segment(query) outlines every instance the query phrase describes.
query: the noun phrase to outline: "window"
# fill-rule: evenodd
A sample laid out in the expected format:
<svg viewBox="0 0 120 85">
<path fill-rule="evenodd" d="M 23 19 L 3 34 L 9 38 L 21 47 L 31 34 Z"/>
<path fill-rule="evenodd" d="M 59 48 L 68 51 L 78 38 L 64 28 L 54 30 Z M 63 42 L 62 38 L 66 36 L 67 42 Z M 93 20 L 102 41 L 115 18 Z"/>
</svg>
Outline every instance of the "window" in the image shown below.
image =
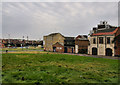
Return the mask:
<svg viewBox="0 0 120 85">
<path fill-rule="evenodd" d="M 107 37 L 107 44 L 110 44 L 110 37 Z"/>
<path fill-rule="evenodd" d="M 93 38 L 93 44 L 96 44 L 96 38 Z"/>
<path fill-rule="evenodd" d="M 118 39 L 119 44 L 120 43 L 120 39 Z"/>
<path fill-rule="evenodd" d="M 62 47 L 57 47 L 57 49 L 62 49 Z"/>
<path fill-rule="evenodd" d="M 62 47 L 59 48 L 62 49 Z"/>
<path fill-rule="evenodd" d="M 103 44 L 103 37 L 99 37 L 99 44 Z"/>
</svg>

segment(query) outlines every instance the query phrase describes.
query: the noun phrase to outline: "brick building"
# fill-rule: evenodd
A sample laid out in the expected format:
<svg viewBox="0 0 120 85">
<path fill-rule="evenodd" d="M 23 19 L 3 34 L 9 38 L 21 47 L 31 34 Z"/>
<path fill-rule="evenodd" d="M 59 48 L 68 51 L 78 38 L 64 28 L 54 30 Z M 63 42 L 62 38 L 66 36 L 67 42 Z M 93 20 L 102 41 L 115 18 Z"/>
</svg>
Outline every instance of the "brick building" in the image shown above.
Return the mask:
<svg viewBox="0 0 120 85">
<path fill-rule="evenodd" d="M 58 42 L 52 45 L 53 49 L 53 52 L 59 52 L 63 53 L 64 51 L 64 45 L 63 45 Z"/>
<path fill-rule="evenodd" d="M 64 53 L 75 53 L 75 37 L 65 37 L 64 44 Z"/>
<path fill-rule="evenodd" d="M 113 43 L 115 43 L 115 56 L 120 56 L 120 26 L 117 32 L 116 31 L 115 37 Z"/>
<path fill-rule="evenodd" d="M 2 44 L 2 39 L 0 39 L 0 48 L 1 48 L 5 47 L 3 43 Z"/>
<path fill-rule="evenodd" d="M 75 53 L 87 53 L 88 45 L 89 45 L 89 41 L 87 35 L 78 35 L 75 39 Z"/>
<path fill-rule="evenodd" d="M 16 39 L 1 39 L 2 45 L 2 47 L 15 47 L 28 46 L 34 46 L 43 45 L 43 41 L 40 41 L 30 40 Z"/>
<path fill-rule="evenodd" d="M 53 45 L 57 43 L 58 42 L 62 45 L 64 45 L 64 39 L 65 39 L 63 35 L 59 33 L 53 33 L 46 36 L 43 36 L 43 42 L 44 50 L 47 51 L 53 51 Z M 55 46 L 54 49 L 55 51 Z"/>
<path fill-rule="evenodd" d="M 75 42 L 74 37 L 66 37 L 59 33 L 53 33 L 51 34 L 50 34 L 46 36 L 43 37 L 44 41 L 43 40 L 44 46 L 44 50 L 47 51 L 60 52 L 70 53 L 74 53 L 75 52 L 74 47 L 75 49 Z"/>
<path fill-rule="evenodd" d="M 116 51 L 118 54 L 119 52 L 117 52 L 119 50 L 119 48 L 118 43 L 116 43 L 114 42 L 113 42 L 115 38 L 116 36 L 117 37 L 116 34 L 119 30 L 119 28 L 114 26 L 109 25 L 106 21 L 102 21 L 104 22 L 100 22 L 100 25 L 99 23 L 98 27 L 93 28 L 93 29 L 90 34 L 89 41 L 90 39 L 90 45 L 88 47 L 88 54 L 95 55 L 102 55 L 111 56 L 115 56 L 116 54 Z M 119 40 L 117 39 L 119 38 L 116 38 L 116 42 Z M 118 48 L 116 49 L 115 50 L 116 45 Z"/>
</svg>

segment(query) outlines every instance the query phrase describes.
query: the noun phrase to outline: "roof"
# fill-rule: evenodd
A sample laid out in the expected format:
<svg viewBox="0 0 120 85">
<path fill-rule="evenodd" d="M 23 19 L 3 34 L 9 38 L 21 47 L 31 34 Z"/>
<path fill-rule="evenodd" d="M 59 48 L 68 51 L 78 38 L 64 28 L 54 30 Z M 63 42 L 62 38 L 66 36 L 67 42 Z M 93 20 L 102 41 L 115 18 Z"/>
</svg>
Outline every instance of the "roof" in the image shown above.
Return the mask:
<svg viewBox="0 0 120 85">
<path fill-rule="evenodd" d="M 95 33 L 98 33 L 108 32 L 112 32 L 117 28 L 108 28 L 110 29 L 99 30 Z"/>
<path fill-rule="evenodd" d="M 54 45 L 58 44 L 64 46 L 59 42 L 54 43 L 56 44 L 52 44 Z"/>
<path fill-rule="evenodd" d="M 76 38 L 74 37 L 65 37 L 65 40 L 74 40 Z"/>
<path fill-rule="evenodd" d="M 76 38 L 76 40 L 88 40 L 87 35 L 78 35 Z"/>
<path fill-rule="evenodd" d="M 61 33 L 52 33 L 46 36 L 53 36 L 59 34 L 64 37 Z"/>
<path fill-rule="evenodd" d="M 98 30 L 94 33 L 92 34 L 93 36 L 102 35 L 112 35 L 116 33 L 118 29 L 116 26 L 115 28 L 111 28 L 102 30 Z"/>
</svg>

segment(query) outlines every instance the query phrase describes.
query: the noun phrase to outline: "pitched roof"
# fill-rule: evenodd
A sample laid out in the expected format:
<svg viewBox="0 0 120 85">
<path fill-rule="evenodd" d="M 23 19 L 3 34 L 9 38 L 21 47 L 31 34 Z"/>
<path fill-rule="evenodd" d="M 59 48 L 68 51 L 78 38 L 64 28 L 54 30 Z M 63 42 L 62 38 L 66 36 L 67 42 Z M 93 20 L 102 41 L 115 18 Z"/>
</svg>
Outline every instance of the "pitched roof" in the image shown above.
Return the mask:
<svg viewBox="0 0 120 85">
<path fill-rule="evenodd" d="M 64 37 L 61 33 L 52 33 L 46 36 L 53 36 L 59 34 Z"/>
<path fill-rule="evenodd" d="M 65 40 L 74 40 L 75 37 L 65 37 Z"/>
<path fill-rule="evenodd" d="M 76 38 L 76 40 L 88 40 L 87 35 L 78 35 Z"/>
<path fill-rule="evenodd" d="M 118 29 L 117 26 L 116 28 L 112 28 L 101 30 L 97 30 L 96 32 L 92 34 L 93 36 L 102 35 L 112 35 L 116 33 Z"/>
<path fill-rule="evenodd" d="M 59 42 L 54 43 L 56 44 L 52 44 L 54 45 L 58 44 L 64 46 Z"/>
</svg>

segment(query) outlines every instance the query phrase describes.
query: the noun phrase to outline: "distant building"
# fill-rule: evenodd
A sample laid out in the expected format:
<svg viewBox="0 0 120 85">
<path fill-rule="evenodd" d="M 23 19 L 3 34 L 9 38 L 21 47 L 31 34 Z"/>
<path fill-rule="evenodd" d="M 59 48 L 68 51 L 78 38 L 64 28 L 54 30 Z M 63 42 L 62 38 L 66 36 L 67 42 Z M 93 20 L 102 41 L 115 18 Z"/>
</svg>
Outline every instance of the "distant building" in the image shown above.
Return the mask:
<svg viewBox="0 0 120 85">
<path fill-rule="evenodd" d="M 89 43 L 88 36 L 86 35 L 78 35 L 75 39 L 75 53 L 87 53 Z"/>
<path fill-rule="evenodd" d="M 43 37 L 43 42 L 44 50 L 47 51 L 53 51 L 53 45 L 57 43 L 58 41 L 59 43 L 60 44 L 64 46 L 64 39 L 65 39 L 63 35 L 59 33 L 53 33 L 51 34 L 50 34 L 46 36 Z M 54 52 L 56 48 L 54 46 Z"/>
<path fill-rule="evenodd" d="M 2 41 L 2 39 L 0 39 L 0 48 L 1 48 L 5 47 Z"/>
<path fill-rule="evenodd" d="M 29 46 L 36 46 L 40 45 L 43 46 L 43 41 L 30 40 L 16 39 L 0 39 L 2 43 L 2 47 L 16 47 Z"/>
<path fill-rule="evenodd" d="M 116 37 L 117 37 L 116 40 L 117 38 L 116 42 L 118 42 L 118 37 L 116 35 L 117 32 L 119 32 L 120 28 L 113 26 L 109 25 L 106 21 L 102 21 L 102 23 L 101 21 L 99 25 L 98 23 L 98 27 L 94 27 L 92 31 L 90 33 L 90 38 L 89 36 L 90 44 L 88 47 L 88 54 L 95 55 L 102 55 L 111 56 L 115 56 L 117 52 L 119 49 L 118 43 L 113 42 L 115 38 Z M 116 51 L 116 46 L 118 47 Z M 119 52 L 118 53 L 119 55 Z"/>
<path fill-rule="evenodd" d="M 114 44 L 115 42 L 115 48 L 114 46 L 115 50 L 115 56 L 119 56 L 120 58 L 120 26 L 119 29 L 115 35 L 115 37 L 113 41 Z"/>
<path fill-rule="evenodd" d="M 62 44 L 58 42 L 52 45 L 53 49 L 53 52 L 58 52 L 63 53 L 64 51 L 64 45 L 62 45 Z"/>
<path fill-rule="evenodd" d="M 53 33 L 51 34 L 50 34 L 46 36 L 43 37 L 44 41 L 43 39 L 44 50 L 47 51 L 60 52 L 61 52 L 64 53 L 62 52 L 69 53 L 74 53 L 75 51 L 74 50 L 75 46 L 75 42 L 74 37 L 66 37 L 59 33 Z"/>
<path fill-rule="evenodd" d="M 64 53 L 75 53 L 75 37 L 65 37 L 64 44 Z"/>
</svg>

